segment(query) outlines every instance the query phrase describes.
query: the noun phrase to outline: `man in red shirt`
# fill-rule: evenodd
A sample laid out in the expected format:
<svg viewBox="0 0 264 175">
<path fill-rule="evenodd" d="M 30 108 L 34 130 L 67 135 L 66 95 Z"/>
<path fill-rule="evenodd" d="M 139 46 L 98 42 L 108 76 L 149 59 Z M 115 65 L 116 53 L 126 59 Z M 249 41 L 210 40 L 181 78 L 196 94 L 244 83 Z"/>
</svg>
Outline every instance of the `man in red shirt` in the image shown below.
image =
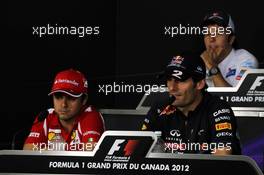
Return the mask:
<svg viewBox="0 0 264 175">
<path fill-rule="evenodd" d="M 70 69 L 59 72 L 56 76 L 51 91 L 48 95 L 52 95 L 54 108 L 41 113 L 37 116 L 34 122 L 30 133 L 25 142 L 23 149 L 26 150 L 33 150 L 37 151 L 46 150 L 71 150 L 75 151 L 86 150 L 90 151 L 94 148 L 95 144 L 99 139 L 105 129 L 104 122 L 101 114 L 92 107 L 86 105 L 88 97 L 87 93 L 88 85 L 85 76 L 81 72 L 71 69 Z"/>
</svg>

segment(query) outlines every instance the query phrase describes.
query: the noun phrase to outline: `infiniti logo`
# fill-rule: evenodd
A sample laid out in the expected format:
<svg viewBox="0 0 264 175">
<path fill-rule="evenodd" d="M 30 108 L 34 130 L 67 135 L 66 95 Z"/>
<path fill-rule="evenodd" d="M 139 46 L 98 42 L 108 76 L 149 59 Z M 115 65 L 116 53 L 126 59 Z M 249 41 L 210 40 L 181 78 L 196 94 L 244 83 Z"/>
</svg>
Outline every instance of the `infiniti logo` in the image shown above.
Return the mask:
<svg viewBox="0 0 264 175">
<path fill-rule="evenodd" d="M 177 137 L 181 136 L 181 134 L 179 130 L 171 130 L 170 133 L 171 136 L 176 136 Z"/>
</svg>

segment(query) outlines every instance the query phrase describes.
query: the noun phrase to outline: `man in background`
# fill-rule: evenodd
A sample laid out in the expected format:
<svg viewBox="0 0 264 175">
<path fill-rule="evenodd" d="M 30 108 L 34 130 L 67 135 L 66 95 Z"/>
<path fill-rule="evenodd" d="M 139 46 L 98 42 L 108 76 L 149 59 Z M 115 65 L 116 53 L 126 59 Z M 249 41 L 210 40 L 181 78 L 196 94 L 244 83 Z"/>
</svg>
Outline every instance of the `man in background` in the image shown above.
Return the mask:
<svg viewBox="0 0 264 175">
<path fill-rule="evenodd" d="M 233 87 L 237 85 L 242 76 L 246 70 L 251 69 L 258 68 L 258 62 L 256 58 L 250 53 L 244 49 L 234 49 L 235 39 L 235 27 L 230 15 L 223 11 L 212 11 L 205 16 L 202 23 L 202 27 L 208 29 L 208 33 L 204 34 L 204 42 L 206 50 L 200 55 L 205 63 L 207 71 L 207 75 L 206 82 L 209 87 Z"/>
</svg>

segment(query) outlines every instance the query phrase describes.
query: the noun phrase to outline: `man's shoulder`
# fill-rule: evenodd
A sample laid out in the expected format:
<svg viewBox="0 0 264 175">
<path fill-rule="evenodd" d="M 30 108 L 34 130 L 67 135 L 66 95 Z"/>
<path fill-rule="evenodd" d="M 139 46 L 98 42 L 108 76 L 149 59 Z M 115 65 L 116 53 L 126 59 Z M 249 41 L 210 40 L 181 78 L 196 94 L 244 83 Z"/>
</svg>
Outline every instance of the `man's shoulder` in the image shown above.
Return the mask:
<svg viewBox="0 0 264 175">
<path fill-rule="evenodd" d="M 95 113 L 99 113 L 95 107 L 93 106 L 86 106 L 84 109 L 83 113 L 88 115 L 89 114 Z"/>
<path fill-rule="evenodd" d="M 234 50 L 234 56 L 238 62 L 239 60 L 241 61 L 250 60 L 256 62 L 257 62 L 257 60 L 255 56 L 248 51 L 244 49 L 236 49 L 238 50 Z"/>
<path fill-rule="evenodd" d="M 225 100 L 220 99 L 220 97 L 213 95 L 209 93 L 206 96 L 206 107 L 208 114 L 209 119 L 216 119 L 220 116 L 228 116 L 230 118 L 234 116 L 234 115 L 233 111 L 231 107 L 228 103 L 229 102 L 223 101 Z"/>
<path fill-rule="evenodd" d="M 234 51 L 235 55 L 238 56 L 242 56 L 247 55 L 245 56 L 250 56 L 254 57 L 253 54 L 252 54 L 248 51 L 245 49 L 237 49 L 235 50 Z"/>
<path fill-rule="evenodd" d="M 79 123 L 81 128 L 93 128 L 100 129 L 104 130 L 105 129 L 104 125 L 104 121 L 103 117 L 100 112 L 97 111 L 94 107 L 90 106 L 89 106 L 85 108 L 85 109 L 78 120 L 78 124 Z"/>
<path fill-rule="evenodd" d="M 97 111 L 95 107 L 91 106 L 87 106 L 84 110 L 82 114 L 81 113 L 82 119 L 83 120 L 94 118 L 100 118 L 102 117 L 100 112 Z"/>
</svg>

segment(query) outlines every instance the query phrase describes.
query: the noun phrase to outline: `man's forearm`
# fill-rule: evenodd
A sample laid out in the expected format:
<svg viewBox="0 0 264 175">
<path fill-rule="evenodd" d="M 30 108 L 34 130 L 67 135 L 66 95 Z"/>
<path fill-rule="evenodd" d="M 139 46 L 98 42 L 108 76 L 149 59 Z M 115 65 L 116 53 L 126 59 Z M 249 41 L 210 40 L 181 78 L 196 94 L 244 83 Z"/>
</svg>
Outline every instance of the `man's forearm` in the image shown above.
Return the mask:
<svg viewBox="0 0 264 175">
<path fill-rule="evenodd" d="M 218 73 L 218 74 L 211 76 L 215 87 L 231 87 L 233 86 L 229 84 L 223 77 L 221 73 Z"/>
</svg>

